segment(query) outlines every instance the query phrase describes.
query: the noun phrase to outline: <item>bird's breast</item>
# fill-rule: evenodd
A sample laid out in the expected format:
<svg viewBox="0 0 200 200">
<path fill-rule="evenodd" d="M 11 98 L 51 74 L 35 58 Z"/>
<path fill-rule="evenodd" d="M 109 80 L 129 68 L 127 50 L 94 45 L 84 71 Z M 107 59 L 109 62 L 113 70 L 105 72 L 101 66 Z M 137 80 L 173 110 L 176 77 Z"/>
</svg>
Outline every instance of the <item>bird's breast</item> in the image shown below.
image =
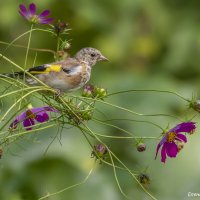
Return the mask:
<svg viewBox="0 0 200 200">
<path fill-rule="evenodd" d="M 81 75 L 82 79 L 81 81 L 82 83 L 82 87 L 84 85 L 89 81 L 91 73 L 91 67 L 87 65 L 87 67 L 86 65 L 84 70 L 83 68 L 83 71 Z"/>
</svg>

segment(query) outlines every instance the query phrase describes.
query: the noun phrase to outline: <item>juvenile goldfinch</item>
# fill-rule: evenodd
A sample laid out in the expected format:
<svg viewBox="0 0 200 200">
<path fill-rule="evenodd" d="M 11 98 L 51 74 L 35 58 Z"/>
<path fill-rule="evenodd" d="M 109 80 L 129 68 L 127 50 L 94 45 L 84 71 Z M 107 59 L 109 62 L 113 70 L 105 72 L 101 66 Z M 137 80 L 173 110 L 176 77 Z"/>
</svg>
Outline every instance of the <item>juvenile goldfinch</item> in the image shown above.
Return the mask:
<svg viewBox="0 0 200 200">
<path fill-rule="evenodd" d="M 88 47 L 82 49 L 76 53 L 74 57 L 63 60 L 49 64 L 46 64 L 28 69 L 27 72 L 28 72 L 47 85 L 61 92 L 67 92 L 71 91 L 76 90 L 82 87 L 89 81 L 91 73 L 92 68 L 97 62 L 102 60 L 107 61 L 108 59 L 102 55 L 100 51 L 94 48 Z M 34 86 L 39 84 L 37 80 L 25 74 L 25 79 L 28 84 Z M 16 72 L 8 74 L 3 75 L 14 78 L 18 77 L 23 78 L 25 72 Z"/>
</svg>

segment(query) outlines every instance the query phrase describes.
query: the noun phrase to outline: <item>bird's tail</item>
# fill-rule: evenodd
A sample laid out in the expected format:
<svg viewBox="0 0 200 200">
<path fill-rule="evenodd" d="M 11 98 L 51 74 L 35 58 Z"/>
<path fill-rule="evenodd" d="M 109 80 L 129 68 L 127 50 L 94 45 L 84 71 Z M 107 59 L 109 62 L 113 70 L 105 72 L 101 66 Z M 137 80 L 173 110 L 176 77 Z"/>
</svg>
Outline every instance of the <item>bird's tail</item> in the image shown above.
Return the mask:
<svg viewBox="0 0 200 200">
<path fill-rule="evenodd" d="M 24 76 L 24 72 L 15 72 L 11 73 L 6 73 L 0 74 L 0 77 L 3 78 L 9 77 L 12 78 L 22 78 Z"/>
</svg>

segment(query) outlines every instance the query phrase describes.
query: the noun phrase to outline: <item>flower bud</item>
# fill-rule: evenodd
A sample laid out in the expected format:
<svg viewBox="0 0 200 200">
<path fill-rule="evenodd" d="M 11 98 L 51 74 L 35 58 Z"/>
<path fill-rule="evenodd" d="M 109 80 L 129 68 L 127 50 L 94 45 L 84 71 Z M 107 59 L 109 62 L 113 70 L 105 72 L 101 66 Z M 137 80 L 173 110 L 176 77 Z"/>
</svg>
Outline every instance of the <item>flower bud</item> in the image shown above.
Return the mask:
<svg viewBox="0 0 200 200">
<path fill-rule="evenodd" d="M 68 24 L 64 22 L 60 21 L 58 21 L 54 26 L 54 32 L 58 35 L 62 34 L 63 33 L 68 30 L 68 28 L 67 30 Z"/>
<path fill-rule="evenodd" d="M 193 102 L 193 100 L 190 104 L 190 108 L 191 106 L 195 111 L 200 112 L 200 100 L 196 100 L 196 101 Z"/>
<path fill-rule="evenodd" d="M 83 115 L 81 116 L 83 120 L 91 120 L 92 119 L 92 115 L 91 111 L 85 111 L 81 114 Z"/>
<path fill-rule="evenodd" d="M 95 96 L 99 98 L 102 98 L 106 96 L 107 95 L 107 91 L 103 88 L 97 88 L 99 87 L 95 88 Z"/>
<path fill-rule="evenodd" d="M 102 158 L 103 160 L 104 158 L 104 157 L 107 153 L 108 152 L 106 146 L 103 144 L 99 144 L 94 146 L 94 150 L 93 150 L 91 155 L 92 157 L 96 157 L 96 159 Z"/>
<path fill-rule="evenodd" d="M 146 144 L 142 143 L 139 143 L 137 146 L 137 148 L 138 152 L 142 152 L 146 150 Z"/>
<path fill-rule="evenodd" d="M 82 95 L 84 97 L 93 97 L 94 90 L 94 86 L 92 85 L 86 85 L 83 90 Z"/>
<path fill-rule="evenodd" d="M 142 185 L 146 187 L 147 186 L 150 184 L 150 179 L 148 175 L 143 173 L 139 174 L 137 178 L 138 178 L 138 180 Z"/>
</svg>

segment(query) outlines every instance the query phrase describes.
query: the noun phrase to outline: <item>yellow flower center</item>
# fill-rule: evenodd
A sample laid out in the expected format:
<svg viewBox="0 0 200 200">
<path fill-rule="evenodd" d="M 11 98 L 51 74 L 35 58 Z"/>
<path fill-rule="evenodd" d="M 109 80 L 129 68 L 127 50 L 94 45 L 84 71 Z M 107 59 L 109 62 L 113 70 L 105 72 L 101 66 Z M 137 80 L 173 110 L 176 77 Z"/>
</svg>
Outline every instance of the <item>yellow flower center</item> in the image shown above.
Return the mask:
<svg viewBox="0 0 200 200">
<path fill-rule="evenodd" d="M 176 136 L 176 133 L 174 132 L 169 132 L 167 136 L 167 142 L 171 142 L 170 143 L 174 141 Z"/>
<path fill-rule="evenodd" d="M 39 17 L 36 15 L 34 15 L 30 17 L 29 21 L 36 24 L 39 23 Z"/>
<path fill-rule="evenodd" d="M 27 110 L 26 113 L 27 118 L 31 119 L 35 119 L 36 116 L 31 110 Z"/>
</svg>

